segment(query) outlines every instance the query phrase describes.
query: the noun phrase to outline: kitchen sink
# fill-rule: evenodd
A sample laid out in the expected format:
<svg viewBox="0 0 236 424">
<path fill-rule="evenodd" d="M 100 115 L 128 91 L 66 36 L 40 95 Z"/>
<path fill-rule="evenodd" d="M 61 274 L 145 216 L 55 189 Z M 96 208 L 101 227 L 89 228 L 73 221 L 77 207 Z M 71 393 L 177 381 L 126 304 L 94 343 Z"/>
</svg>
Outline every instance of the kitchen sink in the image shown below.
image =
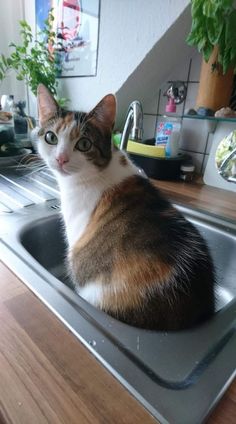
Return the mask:
<svg viewBox="0 0 236 424">
<path fill-rule="evenodd" d="M 49 199 L 42 203 L 30 205 L 10 213 L 2 212 L 0 219 L 0 257 L 61 320 L 116 378 L 162 423 L 185 424 L 196 424 L 204 421 L 235 376 L 236 358 L 236 223 L 181 206 L 176 206 L 199 230 L 207 242 L 212 253 L 216 267 L 218 284 L 217 291 L 217 312 L 209 321 L 192 329 L 178 332 L 158 332 L 139 329 L 120 322 L 93 307 L 75 293 L 67 272 L 65 263 L 66 245 L 63 233 L 63 225 L 59 209 L 59 200 Z"/>
</svg>

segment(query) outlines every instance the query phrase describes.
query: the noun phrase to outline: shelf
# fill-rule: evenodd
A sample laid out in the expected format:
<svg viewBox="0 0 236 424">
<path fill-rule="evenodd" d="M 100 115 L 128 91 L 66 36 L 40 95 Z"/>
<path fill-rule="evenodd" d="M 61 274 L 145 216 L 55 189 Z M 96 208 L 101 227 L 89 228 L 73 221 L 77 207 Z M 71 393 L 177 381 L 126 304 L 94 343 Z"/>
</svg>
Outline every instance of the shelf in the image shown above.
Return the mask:
<svg viewBox="0 0 236 424">
<path fill-rule="evenodd" d="M 175 113 L 171 114 L 165 113 L 167 114 L 158 114 L 158 116 L 163 117 L 169 117 L 183 119 L 191 119 L 208 121 L 215 122 L 215 123 L 220 122 L 229 122 L 236 123 L 236 117 L 234 118 L 220 117 L 208 116 L 194 115 L 186 114 L 182 115 L 174 114 Z"/>
<path fill-rule="evenodd" d="M 189 115 L 185 114 L 187 115 L 182 115 L 182 118 L 185 119 L 185 118 L 190 119 L 204 120 L 216 122 L 231 122 L 236 123 L 236 115 L 235 118 L 219 117 L 209 116 L 193 115 Z"/>
</svg>

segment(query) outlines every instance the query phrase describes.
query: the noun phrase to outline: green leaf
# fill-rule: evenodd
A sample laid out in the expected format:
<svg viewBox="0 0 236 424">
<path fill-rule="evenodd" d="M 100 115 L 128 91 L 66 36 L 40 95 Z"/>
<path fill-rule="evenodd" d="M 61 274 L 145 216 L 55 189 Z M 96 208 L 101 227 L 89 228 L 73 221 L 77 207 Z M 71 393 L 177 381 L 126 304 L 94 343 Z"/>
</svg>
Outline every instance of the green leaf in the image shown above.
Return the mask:
<svg viewBox="0 0 236 424">
<path fill-rule="evenodd" d="M 203 54 L 204 59 L 207 63 L 209 60 L 213 50 L 213 46 L 209 43 L 206 43 L 204 47 Z"/>
<path fill-rule="evenodd" d="M 191 3 L 191 11 L 192 17 L 196 18 L 197 16 L 202 14 L 202 10 L 203 6 L 205 0 L 192 0 Z"/>
<path fill-rule="evenodd" d="M 10 57 L 6 59 L 8 67 L 9 65 L 9 68 L 12 64 L 12 60 L 11 57 Z"/>
<path fill-rule="evenodd" d="M 70 100 L 67 98 L 60 98 L 56 97 L 56 100 L 58 104 L 61 108 L 65 108 L 65 107 Z"/>
<path fill-rule="evenodd" d="M 219 10 L 220 8 L 224 14 L 226 14 L 231 13 L 231 12 L 233 9 L 234 0 L 217 0 L 216 3 L 218 3 Z"/>
<path fill-rule="evenodd" d="M 216 15 L 217 10 L 217 6 L 214 0 L 206 0 L 203 4 L 203 13 L 206 17 L 210 18 L 214 18 L 215 13 Z"/>
<path fill-rule="evenodd" d="M 44 28 L 40 33 L 40 41 L 36 41 L 39 36 L 39 31 L 34 39 L 30 25 L 24 20 L 19 21 L 20 37 L 20 42 L 16 44 L 12 42 L 10 46 L 15 49 L 8 58 L 3 55 L 0 55 L 0 68 L 1 78 L 5 78 L 5 74 L 8 69 L 13 69 L 17 71 L 17 75 L 16 78 L 21 81 L 24 80 L 28 84 L 32 91 L 36 94 L 38 84 L 42 81 L 55 95 L 57 86 L 56 73 L 56 64 L 52 59 L 52 57 L 48 50 L 45 40 L 51 40 L 55 39 L 55 33 L 52 29 L 52 23 L 54 18 L 52 15 L 52 11 L 50 11 Z"/>
<path fill-rule="evenodd" d="M 1 54 L 1 58 L 4 65 L 7 66 L 7 61 L 4 54 Z"/>
<path fill-rule="evenodd" d="M 24 20 L 20 20 L 19 23 L 21 27 L 25 30 L 27 30 L 31 32 L 31 28 L 29 24 Z"/>
<path fill-rule="evenodd" d="M 229 68 L 231 64 L 230 54 L 230 50 L 229 49 L 224 51 L 222 66 L 223 70 L 223 74 L 225 74 Z"/>
<path fill-rule="evenodd" d="M 236 5 L 234 0 L 191 0 L 191 6 L 192 22 L 191 29 L 186 41 L 189 45 L 196 46 L 207 62 L 215 45 L 219 47 L 218 59 L 225 73 L 229 66 L 234 66 L 236 72 Z"/>
<path fill-rule="evenodd" d="M 223 19 L 217 19 L 216 16 L 214 20 L 214 18 L 208 18 L 207 23 L 207 32 L 209 40 L 212 45 L 217 45 L 223 29 L 224 23 Z"/>
</svg>

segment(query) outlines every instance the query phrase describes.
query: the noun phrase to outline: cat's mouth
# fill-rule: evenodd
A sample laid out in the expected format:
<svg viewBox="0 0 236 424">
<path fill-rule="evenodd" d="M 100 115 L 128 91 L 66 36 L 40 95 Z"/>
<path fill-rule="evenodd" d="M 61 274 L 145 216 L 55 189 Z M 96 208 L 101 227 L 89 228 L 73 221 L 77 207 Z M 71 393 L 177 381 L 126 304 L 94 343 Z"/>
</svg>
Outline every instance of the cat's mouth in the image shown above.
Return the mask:
<svg viewBox="0 0 236 424">
<path fill-rule="evenodd" d="M 60 175 L 67 176 L 71 175 L 71 174 L 68 170 L 63 167 L 57 166 L 54 167 L 55 169 Z"/>
<path fill-rule="evenodd" d="M 61 168 L 59 168 L 60 175 L 61 174 L 65 176 L 71 175 L 70 172 L 65 169 Z"/>
</svg>

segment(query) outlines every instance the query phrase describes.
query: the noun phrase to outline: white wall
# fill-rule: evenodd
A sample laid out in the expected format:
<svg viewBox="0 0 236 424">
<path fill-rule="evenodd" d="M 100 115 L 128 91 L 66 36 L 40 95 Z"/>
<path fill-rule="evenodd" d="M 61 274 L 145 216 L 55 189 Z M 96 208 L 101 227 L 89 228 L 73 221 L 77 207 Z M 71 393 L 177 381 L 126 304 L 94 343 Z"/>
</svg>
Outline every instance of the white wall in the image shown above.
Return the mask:
<svg viewBox="0 0 236 424">
<path fill-rule="evenodd" d="M 117 93 L 157 43 L 164 36 L 166 32 L 176 21 L 188 4 L 190 0 L 150 0 L 145 3 L 141 0 L 101 0 L 99 43 L 97 76 L 93 77 L 69 78 L 59 80 L 59 95 L 71 98 L 71 108 L 88 110 L 100 100 L 102 96 L 110 92 Z M 23 3 L 25 10 L 25 17 L 34 30 L 35 24 L 35 5 L 33 0 L 11 0 L 7 2 L 0 0 L 4 5 L 4 12 L 0 17 L 0 22 L 3 33 L 8 37 L 1 37 L 0 45 L 1 51 L 6 52 L 8 43 L 18 39 L 17 29 L 19 28 L 18 20 L 23 18 Z M 14 75 L 2 83 L 1 93 L 15 93 L 17 97 L 25 97 L 24 84 L 16 81 Z M 174 45 L 165 49 L 157 59 L 162 65 L 162 69 L 166 69 L 162 59 L 166 56 L 172 57 L 171 61 L 178 58 Z M 119 96 L 120 108 L 125 109 L 129 100 L 126 96 L 128 91 L 124 89 Z M 36 114 L 35 99 L 31 95 L 30 113 Z M 148 80 L 148 73 L 146 69 L 144 77 Z M 153 72 L 151 63 L 148 71 Z M 163 77 L 163 71 L 160 75 L 162 83 Z M 158 87 L 158 80 L 154 84 Z M 137 80 L 137 89 L 140 84 Z M 134 94 L 131 91 L 130 96 Z"/>
<path fill-rule="evenodd" d="M 8 47 L 10 42 L 15 42 L 19 41 L 19 26 L 18 21 L 23 19 L 23 0 L 0 0 L 0 26 L 1 30 L 0 45 L 0 52 L 8 56 L 13 50 Z M 16 80 L 15 74 L 12 70 L 7 78 L 0 82 L 0 96 L 3 94 L 14 94 L 17 101 L 25 99 L 26 94 L 25 87 L 24 83 Z"/>
<path fill-rule="evenodd" d="M 190 15 L 189 0 L 149 0 L 145 2 L 141 0 L 101 0 L 99 46 L 97 76 L 93 77 L 70 78 L 60 80 L 60 95 L 71 99 L 71 108 L 89 111 L 107 92 L 113 92 L 117 94 L 119 108 L 117 122 L 121 130 L 124 123 L 124 118 L 129 102 L 137 98 L 141 100 L 144 108 L 144 138 L 154 137 L 158 113 L 164 113 L 164 106 L 166 99 L 161 96 L 161 101 L 158 107 L 158 98 L 159 90 L 165 90 L 167 80 L 187 80 L 189 59 L 193 58 L 188 89 L 186 108 L 194 106 L 197 90 L 201 58 L 194 49 L 189 48 L 185 43 L 185 39 L 190 27 L 191 20 Z M 35 0 L 0 0 L 1 11 L 0 16 L 1 35 L 0 40 L 0 52 L 7 54 L 9 42 L 18 40 L 19 19 L 25 18 L 31 25 L 34 30 L 35 23 Z M 193 157 L 197 170 L 203 172 L 207 162 L 213 139 L 212 135 L 208 136 L 208 129 L 197 121 L 192 119 L 183 121 L 183 136 L 181 142 L 181 149 Z M 26 99 L 24 82 L 17 82 L 13 74 L 0 84 L 0 94 L 15 94 L 17 99 Z M 31 95 L 31 104 L 30 113 L 36 116 L 36 106 L 35 97 Z"/>
<path fill-rule="evenodd" d="M 124 121 L 127 108 L 130 102 L 136 98 L 142 102 L 144 108 L 147 112 L 156 114 L 157 108 L 156 101 L 154 107 L 153 99 L 157 98 L 160 87 L 165 82 L 169 80 L 171 74 L 180 64 L 184 67 L 188 63 L 191 56 L 197 49 L 190 48 L 185 41 L 191 25 L 190 7 L 187 7 L 156 43 L 153 46 L 133 72 L 128 77 L 124 83 L 116 93 L 118 102 L 117 126 L 122 127 Z"/>
<path fill-rule="evenodd" d="M 100 15 L 99 48 L 98 53 L 97 76 L 93 77 L 84 77 L 59 79 L 59 88 L 58 92 L 59 96 L 69 98 L 71 101 L 69 106 L 74 109 L 88 111 L 105 95 L 110 92 L 117 93 L 129 77 L 166 32 L 175 22 L 189 3 L 189 0 L 149 0 L 146 3 L 141 0 L 101 0 Z M 23 0 L 25 4 L 25 16 L 27 21 L 34 27 L 35 21 L 35 15 L 34 2 L 31 0 Z M 34 115 L 36 111 L 35 99 L 30 95 L 30 110 Z M 174 46 L 170 46 L 171 52 L 167 51 L 165 55 L 176 57 L 176 50 Z M 121 104 L 122 109 L 126 109 L 126 99 Z M 126 112 L 119 110 L 122 114 Z"/>
<path fill-rule="evenodd" d="M 188 4 L 190 0 L 149 0 L 145 2 L 142 0 L 101 0 L 100 23 L 100 28 L 97 77 L 62 79 L 60 82 L 60 94 L 70 98 L 72 107 L 87 110 L 94 106 L 104 95 L 110 92 L 116 93 L 152 48 L 183 11 Z M 177 53 L 172 47 L 172 55 Z"/>
<path fill-rule="evenodd" d="M 97 76 L 93 77 L 69 78 L 59 80 L 59 96 L 71 98 L 70 106 L 75 109 L 88 110 L 94 106 L 104 95 L 110 92 L 118 92 L 128 78 L 132 74 L 158 41 L 175 22 L 188 4 L 190 0 L 149 0 L 145 3 L 141 0 L 101 0 L 100 17 L 99 48 L 98 55 Z M 24 4 L 25 18 L 34 29 L 35 23 L 35 2 L 31 0 L 10 0 L 6 1 L 0 0 L 0 2 L 4 2 L 4 12 L 0 17 L 0 22 L 3 33 L 7 34 L 7 39 L 1 36 L 1 43 L 2 51 L 6 51 L 6 47 L 9 41 L 17 40 L 16 28 L 19 27 L 18 20 L 23 18 L 22 2 Z M 3 83 L 3 92 L 17 93 L 17 97 L 24 97 L 24 84 L 12 78 Z M 36 114 L 35 99 L 30 95 L 30 106 L 29 110 L 32 115 Z M 172 55 L 176 54 L 172 46 Z M 124 101 L 124 109 L 127 101 Z"/>
</svg>

